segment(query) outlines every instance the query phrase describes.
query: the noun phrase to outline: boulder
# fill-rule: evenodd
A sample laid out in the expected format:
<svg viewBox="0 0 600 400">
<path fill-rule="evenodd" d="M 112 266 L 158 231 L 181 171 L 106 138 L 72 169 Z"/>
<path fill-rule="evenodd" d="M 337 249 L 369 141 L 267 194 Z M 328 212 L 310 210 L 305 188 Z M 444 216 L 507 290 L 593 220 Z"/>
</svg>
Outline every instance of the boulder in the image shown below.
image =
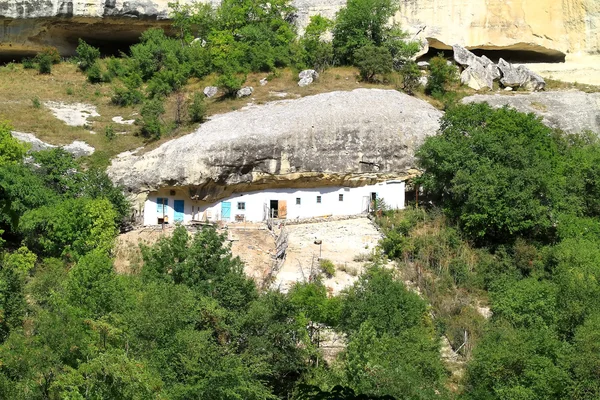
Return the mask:
<svg viewBox="0 0 600 400">
<path fill-rule="evenodd" d="M 268 82 L 268 80 L 265 76 L 265 78 L 261 79 L 259 82 L 261 86 L 265 86 Z"/>
<path fill-rule="evenodd" d="M 205 87 L 203 91 L 204 95 L 208 98 L 212 98 L 213 97 L 217 94 L 218 90 L 218 87 L 214 86 L 207 86 L 209 87 Z"/>
<path fill-rule="evenodd" d="M 465 48 L 461 46 L 457 45 L 452 45 L 453 53 L 453 57 L 456 62 L 460 65 L 464 67 L 468 67 L 476 63 L 481 63 L 480 59 L 474 54 Z"/>
<path fill-rule="evenodd" d="M 91 155 L 95 152 L 95 148 L 82 141 L 75 141 L 70 144 L 63 147 L 64 150 L 72 154 L 76 157 L 87 156 Z"/>
<path fill-rule="evenodd" d="M 319 77 L 319 75 L 317 71 L 310 69 L 308 70 L 304 70 L 300 72 L 298 76 L 299 80 L 298 85 L 302 87 L 309 85 L 315 80 Z"/>
<path fill-rule="evenodd" d="M 247 86 L 248 87 L 243 87 L 239 90 L 237 91 L 236 96 L 237 98 L 246 97 L 252 95 L 253 91 L 254 91 L 253 87 Z"/>
<path fill-rule="evenodd" d="M 475 62 L 466 68 L 460 75 L 461 83 L 475 90 L 480 90 L 485 88 L 489 89 L 493 89 L 494 76 L 491 71 L 482 64 L 483 63 Z"/>
<path fill-rule="evenodd" d="M 517 87 L 522 87 L 527 90 L 532 91 L 537 91 L 545 89 L 545 82 L 543 78 L 531 71 L 524 65 L 515 66 L 507 62 L 501 58 L 498 63 L 498 67 L 502 74 L 502 78 L 500 81 L 504 86 Z"/>
<path fill-rule="evenodd" d="M 430 65 L 428 62 L 424 61 L 419 61 L 421 62 L 417 62 L 417 67 L 418 65 L 419 69 L 424 70 L 429 69 Z"/>
<path fill-rule="evenodd" d="M 421 76 L 419 79 L 419 84 L 425 87 L 426 85 L 427 87 L 428 81 L 428 77 L 424 76 Z"/>
<path fill-rule="evenodd" d="M 186 187 L 192 196 L 200 201 L 215 201 L 232 193 L 281 187 L 357 186 L 387 179 L 403 179 L 416 173 L 415 151 L 427 137 L 437 134 L 442 113 L 426 102 L 394 90 L 372 89 L 358 89 L 351 91 L 331 92 L 289 100 L 280 100 L 214 116 L 192 133 L 169 141 L 155 149 L 140 155 L 128 154 L 113 159 L 108 173 L 114 182 L 122 185 L 133 196 L 166 187 Z"/>
<path fill-rule="evenodd" d="M 578 133 L 586 131 L 590 131 L 600 134 L 600 93 L 586 93 L 579 91 L 551 91 L 543 92 L 525 93 L 521 94 L 517 93 L 509 95 L 501 94 L 477 95 L 467 97 L 462 99 L 462 103 L 481 102 L 486 102 L 495 107 L 509 106 L 526 113 L 534 113 L 540 116 L 545 124 L 551 127 L 560 129 L 567 133 Z"/>
</svg>

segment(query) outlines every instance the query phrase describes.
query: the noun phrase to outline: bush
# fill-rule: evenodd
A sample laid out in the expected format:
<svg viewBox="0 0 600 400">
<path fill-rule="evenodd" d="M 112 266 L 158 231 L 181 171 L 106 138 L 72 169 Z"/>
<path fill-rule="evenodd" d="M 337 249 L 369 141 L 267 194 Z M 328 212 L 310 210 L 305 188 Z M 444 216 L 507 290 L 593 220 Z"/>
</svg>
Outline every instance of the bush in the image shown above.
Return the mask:
<svg viewBox="0 0 600 400">
<path fill-rule="evenodd" d="M 162 117 L 165 111 L 162 101 L 158 99 L 153 99 L 145 102 L 140 112 L 142 118 L 135 121 L 137 125 L 141 126 L 141 135 L 147 138 L 154 139 L 159 139 L 166 130 Z"/>
<path fill-rule="evenodd" d="M 436 97 L 441 97 L 446 93 L 448 84 L 457 80 L 457 68 L 453 65 L 448 63 L 441 53 L 430 60 L 430 74 L 426 88 L 426 93 Z"/>
<path fill-rule="evenodd" d="M 335 266 L 331 260 L 325 259 L 321 259 L 319 262 L 319 267 L 322 273 L 323 273 L 329 278 L 333 277 L 335 274 L 336 270 Z"/>
<path fill-rule="evenodd" d="M 413 94 L 420 84 L 419 79 L 421 77 L 421 73 L 417 65 L 414 61 L 410 61 L 405 63 L 401 70 L 402 76 L 402 87 L 405 92 L 411 95 Z"/>
<path fill-rule="evenodd" d="M 35 63 L 33 59 L 31 58 L 24 58 L 22 61 L 23 68 L 26 69 L 35 69 Z"/>
<path fill-rule="evenodd" d="M 41 108 L 41 102 L 38 97 L 34 97 L 33 99 L 32 97 L 32 106 L 37 109 Z"/>
<path fill-rule="evenodd" d="M 192 101 L 189 107 L 188 112 L 191 122 L 201 122 L 204 120 L 206 113 L 206 105 L 204 99 L 204 95 L 201 93 L 195 93 Z"/>
<path fill-rule="evenodd" d="M 119 86 L 115 87 L 113 96 L 112 96 L 111 100 L 113 104 L 121 106 L 129 106 L 141 103 L 143 99 L 143 94 L 137 89 L 142 85 L 142 80 L 139 74 L 135 73 L 131 73 L 131 74 L 121 79 L 125 87 L 121 87 Z"/>
<path fill-rule="evenodd" d="M 38 70 L 40 74 L 51 74 L 52 70 L 52 64 L 53 64 L 51 56 L 47 54 L 46 54 L 41 53 L 36 56 L 36 60 L 38 64 Z"/>
<path fill-rule="evenodd" d="M 96 62 L 100 56 L 100 51 L 99 49 L 89 45 L 81 39 L 79 39 L 79 44 L 76 49 L 78 64 L 79 68 L 83 71 L 85 71 L 97 64 Z M 88 78 L 89 80 L 89 73 Z"/>
<path fill-rule="evenodd" d="M 87 80 L 91 83 L 95 84 L 97 83 L 101 83 L 103 80 L 102 71 L 100 66 L 98 62 L 94 62 L 91 66 L 87 67 Z"/>
<path fill-rule="evenodd" d="M 108 125 L 105 129 L 105 137 L 110 141 L 112 141 L 116 136 L 114 129 L 115 128 L 111 125 Z"/>
<path fill-rule="evenodd" d="M 388 73 L 392 71 L 393 63 L 392 57 L 388 49 L 384 47 L 378 47 L 371 45 L 367 45 L 357 50 L 354 54 L 354 63 L 358 68 L 362 79 L 368 82 L 374 81 L 375 76 Z"/>
<path fill-rule="evenodd" d="M 121 77 L 126 75 L 127 70 L 125 66 L 123 64 L 121 60 L 113 57 L 111 57 L 107 59 L 106 64 L 107 66 L 107 70 L 111 77 Z"/>
<path fill-rule="evenodd" d="M 221 88 L 225 91 L 226 96 L 235 96 L 238 90 L 240 90 L 246 79 L 246 76 L 236 75 L 232 73 L 225 73 L 218 78 L 216 85 Z"/>
<path fill-rule="evenodd" d="M 60 54 L 59 54 L 58 50 L 54 47 L 46 47 L 42 49 L 42 51 L 37 55 L 44 55 L 48 56 L 52 64 L 59 64 L 61 60 Z"/>
</svg>

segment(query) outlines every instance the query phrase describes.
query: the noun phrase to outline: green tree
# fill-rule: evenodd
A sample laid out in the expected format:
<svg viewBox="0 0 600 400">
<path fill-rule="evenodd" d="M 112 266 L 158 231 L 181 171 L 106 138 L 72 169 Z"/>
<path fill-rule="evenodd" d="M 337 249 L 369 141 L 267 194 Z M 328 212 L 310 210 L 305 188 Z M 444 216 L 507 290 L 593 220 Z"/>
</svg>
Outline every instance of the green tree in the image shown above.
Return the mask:
<svg viewBox="0 0 600 400">
<path fill-rule="evenodd" d="M 376 47 L 372 45 L 367 45 L 355 51 L 353 58 L 355 64 L 358 68 L 362 79 L 368 82 L 374 81 L 376 75 L 383 75 L 391 72 L 393 66 L 392 61 L 392 57 L 387 48 L 383 47 Z"/>
<path fill-rule="evenodd" d="M 509 108 L 495 109 L 484 103 L 457 106 L 447 112 L 442 119 L 440 135 L 428 138 L 417 152 L 419 165 L 426 170 L 420 181 L 428 194 L 437 200 L 448 216 L 457 221 L 464 232 L 472 239 L 502 242 L 513 239 L 518 235 L 543 238 L 551 237 L 557 214 L 568 202 L 569 196 L 565 189 L 565 180 L 562 175 L 563 159 L 559 153 L 559 142 L 551 130 L 532 114 L 523 114 Z"/>
<path fill-rule="evenodd" d="M 457 68 L 453 65 L 448 63 L 448 61 L 441 54 L 430 59 L 430 64 L 429 68 L 430 72 L 428 81 L 426 87 L 426 93 L 427 93 L 435 97 L 441 97 L 446 93 L 448 85 L 457 79 Z"/>
<path fill-rule="evenodd" d="M 26 144 L 20 142 L 12 136 L 12 126 L 6 121 L 0 121 L 0 167 L 7 164 L 13 164 L 21 162 L 28 148 Z"/>
<path fill-rule="evenodd" d="M 188 112 L 191 122 L 201 122 L 205 119 L 206 113 L 206 105 L 204 99 L 204 95 L 200 93 L 195 93 L 189 106 Z"/>
<path fill-rule="evenodd" d="M 136 124 L 140 126 L 141 135 L 149 139 L 157 140 L 166 132 L 167 128 L 162 118 L 162 116 L 165 112 L 164 106 L 162 100 L 158 99 L 152 99 L 145 102 L 140 112 L 142 118 L 136 120 Z"/>
<path fill-rule="evenodd" d="M 402 89 L 407 93 L 411 95 L 416 91 L 420 84 L 419 78 L 421 77 L 421 73 L 417 65 L 414 61 L 410 61 L 405 63 L 401 70 L 402 76 Z"/>
<path fill-rule="evenodd" d="M 76 49 L 77 59 L 79 68 L 83 71 L 86 71 L 93 66 L 98 65 L 97 62 L 100 56 L 100 51 L 99 49 L 88 44 L 80 38 L 79 43 Z"/>
<path fill-rule="evenodd" d="M 333 21 L 319 15 L 311 16 L 309 24 L 305 27 L 305 32 L 301 40 L 302 45 L 306 54 L 305 59 L 306 65 L 319 71 L 321 71 L 333 64 L 333 45 L 328 41 L 324 40 L 324 36 L 333 26 Z"/>
</svg>

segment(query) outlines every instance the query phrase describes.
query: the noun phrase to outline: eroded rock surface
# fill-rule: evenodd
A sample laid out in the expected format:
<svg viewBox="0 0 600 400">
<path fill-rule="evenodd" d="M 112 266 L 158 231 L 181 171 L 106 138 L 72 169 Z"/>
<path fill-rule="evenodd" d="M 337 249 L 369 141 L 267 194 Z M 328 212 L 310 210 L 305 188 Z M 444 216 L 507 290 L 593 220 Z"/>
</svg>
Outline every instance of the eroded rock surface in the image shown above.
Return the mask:
<svg viewBox="0 0 600 400">
<path fill-rule="evenodd" d="M 411 34 L 409 38 L 422 42 L 424 52 L 429 47 L 449 50 L 454 42 L 471 49 L 476 48 L 490 50 L 502 49 L 531 52 L 559 59 L 567 53 L 595 54 L 600 50 L 600 2 L 596 0 L 546 0 L 542 1 L 522 0 L 430 0 L 408 1 L 400 1 L 400 9 L 394 18 Z M 140 33 L 152 26 L 167 26 L 169 0 L 0 0 L 0 19 L 3 23 L 3 28 L 0 32 L 0 51 L 14 53 L 38 50 L 45 45 L 57 46 L 63 53 L 73 54 L 79 36 L 90 41 L 134 42 Z M 346 0 L 293 0 L 292 4 L 297 8 L 295 18 L 300 34 L 309 22 L 311 16 L 319 14 L 332 19 L 338 10 L 345 5 Z M 181 0 L 181 3 L 190 3 L 195 0 Z M 220 1 L 210 0 L 214 5 Z"/>
<path fill-rule="evenodd" d="M 22 142 L 27 143 L 30 145 L 29 151 L 40 151 L 47 150 L 58 147 L 58 146 L 47 143 L 37 138 L 34 134 L 14 131 L 10 133 L 14 138 Z M 68 145 L 61 146 L 64 150 L 74 155 L 76 158 L 93 154 L 95 150 L 93 147 L 82 141 L 75 141 Z"/>
<path fill-rule="evenodd" d="M 552 92 L 540 92 L 528 94 L 500 95 L 476 95 L 464 98 L 462 103 L 478 102 L 486 102 L 495 107 L 510 106 L 522 112 L 531 112 L 540 116 L 545 124 L 551 127 L 560 129 L 568 133 L 579 133 L 585 131 L 592 131 L 600 134 L 600 93 L 592 93 L 588 94 L 580 91 L 556 91 Z"/>
<path fill-rule="evenodd" d="M 121 184 L 133 195 L 164 187 L 188 186 L 191 195 L 200 200 L 211 201 L 221 198 L 235 191 L 239 192 L 269 187 L 314 187 L 332 185 L 344 185 L 353 186 L 393 178 L 402 178 L 416 174 L 414 152 L 427 136 L 436 134 L 442 113 L 425 102 L 393 90 L 369 89 L 359 89 L 349 92 L 333 92 L 291 100 L 278 101 L 216 116 L 199 127 L 197 131 L 165 143 L 156 149 L 142 155 L 127 155 L 114 159 L 107 172 L 115 182 Z"/>
</svg>

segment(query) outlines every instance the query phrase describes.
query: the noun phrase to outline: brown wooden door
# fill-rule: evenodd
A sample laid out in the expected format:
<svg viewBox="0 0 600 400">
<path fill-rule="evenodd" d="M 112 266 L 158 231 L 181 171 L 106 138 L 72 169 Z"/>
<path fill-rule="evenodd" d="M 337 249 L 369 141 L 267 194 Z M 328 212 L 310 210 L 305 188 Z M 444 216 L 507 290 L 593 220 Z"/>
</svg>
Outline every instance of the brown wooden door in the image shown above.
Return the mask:
<svg viewBox="0 0 600 400">
<path fill-rule="evenodd" d="M 278 218 L 280 218 L 285 219 L 287 216 L 287 202 L 284 200 L 279 200 L 278 203 Z"/>
</svg>

